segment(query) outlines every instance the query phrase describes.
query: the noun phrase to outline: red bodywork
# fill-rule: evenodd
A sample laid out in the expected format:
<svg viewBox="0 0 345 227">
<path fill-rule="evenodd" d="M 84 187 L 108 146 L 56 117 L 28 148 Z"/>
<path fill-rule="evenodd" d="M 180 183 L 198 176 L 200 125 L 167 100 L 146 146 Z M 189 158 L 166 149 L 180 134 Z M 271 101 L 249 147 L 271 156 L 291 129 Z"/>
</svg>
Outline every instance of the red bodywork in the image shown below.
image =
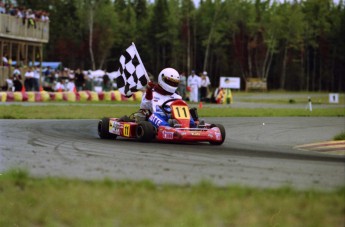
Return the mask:
<svg viewBox="0 0 345 227">
<path fill-rule="evenodd" d="M 188 106 L 183 100 L 175 100 L 170 104 L 172 119 L 174 119 L 179 123 L 174 125 L 174 127 L 166 126 L 160 126 L 156 129 L 156 133 L 155 138 L 157 141 L 186 142 L 219 142 L 223 140 L 221 132 L 218 127 L 212 127 L 211 129 L 211 124 L 206 124 L 197 128 L 190 128 L 190 118 L 191 118 Z M 124 137 L 132 138 L 136 138 L 136 129 L 139 123 L 133 122 L 122 122 L 117 118 L 109 118 L 109 133 Z"/>
</svg>

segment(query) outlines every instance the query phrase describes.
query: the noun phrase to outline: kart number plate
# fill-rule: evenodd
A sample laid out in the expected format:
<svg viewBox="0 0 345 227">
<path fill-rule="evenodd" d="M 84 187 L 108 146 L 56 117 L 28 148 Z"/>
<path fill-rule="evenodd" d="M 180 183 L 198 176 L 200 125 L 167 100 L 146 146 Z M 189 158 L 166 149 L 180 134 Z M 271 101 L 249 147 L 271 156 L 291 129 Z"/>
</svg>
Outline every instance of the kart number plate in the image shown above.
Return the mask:
<svg viewBox="0 0 345 227">
<path fill-rule="evenodd" d="M 124 136 L 129 137 L 130 135 L 130 125 L 128 124 L 124 124 L 123 133 Z"/>
<path fill-rule="evenodd" d="M 190 119 L 190 114 L 188 109 L 187 106 L 173 106 L 173 113 L 176 119 Z"/>
</svg>

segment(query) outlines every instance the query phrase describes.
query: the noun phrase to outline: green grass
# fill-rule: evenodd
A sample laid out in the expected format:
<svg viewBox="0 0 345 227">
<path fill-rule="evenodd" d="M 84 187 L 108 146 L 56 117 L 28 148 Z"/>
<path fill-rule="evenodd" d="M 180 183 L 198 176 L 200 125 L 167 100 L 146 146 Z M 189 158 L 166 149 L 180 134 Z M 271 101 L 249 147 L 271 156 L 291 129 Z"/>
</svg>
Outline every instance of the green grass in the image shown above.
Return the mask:
<svg viewBox="0 0 345 227">
<path fill-rule="evenodd" d="M 0 226 L 189 226 L 314 226 L 345 226 L 345 188 L 328 192 L 309 190 L 298 191 L 287 187 L 275 189 L 259 189 L 237 186 L 217 187 L 208 182 L 201 182 L 196 185 L 187 186 L 165 185 L 157 185 L 149 181 L 115 181 L 108 179 L 96 181 L 87 181 L 75 179 L 49 178 L 32 178 L 28 172 L 20 170 L 11 170 L 0 174 Z M 44 106 L 0 105 L 0 118 L 7 119 L 98 119 L 106 116 L 118 117 L 131 114 L 139 109 L 139 102 L 129 102 L 124 104 L 120 102 L 81 102 L 62 105 L 57 102 Z M 209 107 L 199 108 L 199 117 L 272 117 L 297 116 L 345 116 L 345 112 L 343 108 L 334 107 L 326 109 L 318 109 L 316 104 L 312 112 L 304 109 L 266 109 L 262 108 L 248 109 Z M 291 101 L 287 99 L 267 99 L 255 102 L 278 103 L 302 103 L 306 101 L 302 98 Z M 345 132 L 336 136 L 335 139 L 344 139 Z M 248 94 L 235 94 L 243 97 Z"/>
<path fill-rule="evenodd" d="M 193 186 L 156 185 L 148 181 L 133 182 L 125 181 L 113 181 L 106 179 L 98 181 L 68 180 L 69 179 L 49 178 L 39 179 L 30 177 L 26 171 L 12 170 L 0 175 L 0 226 L 189 226 L 312 226 L 344 226 L 345 194 L 345 188 L 330 192 L 323 192 L 311 190 L 305 191 L 296 191 L 290 188 L 268 189 L 254 189 L 246 187 L 231 186 L 219 188 L 205 181 Z"/>
<path fill-rule="evenodd" d="M 345 140 L 345 131 L 342 132 L 334 137 L 334 140 Z"/>
<path fill-rule="evenodd" d="M 345 116 L 345 110 L 342 108 L 316 109 L 315 107 L 311 112 L 305 109 L 297 109 L 293 108 L 289 109 L 284 108 L 280 109 L 276 108 L 255 108 L 251 109 L 245 108 L 219 108 L 221 109 L 215 108 L 203 108 L 198 111 L 199 116 L 206 117 L 292 117 L 305 116 L 309 117 L 330 116 Z"/>
<path fill-rule="evenodd" d="M 325 92 L 296 92 L 276 91 L 264 92 L 266 93 L 260 92 L 247 92 L 239 91 L 241 92 L 234 91 L 236 92 L 232 92 L 234 99 L 240 100 L 243 102 L 261 103 L 282 104 L 308 104 L 308 97 L 310 97 L 312 102 L 314 105 L 323 104 L 329 104 L 329 93 Z M 345 93 L 339 93 L 339 104 L 345 104 Z"/>
<path fill-rule="evenodd" d="M 58 105 L 36 106 L 26 106 L 16 105 L 0 106 L 0 118 L 7 119 L 97 119 L 105 116 L 110 117 L 120 117 L 124 115 L 129 115 L 139 109 L 139 105 L 129 105 L 127 106 L 115 104 L 111 105 L 87 104 L 70 104 L 68 105 Z M 297 109 L 293 108 L 289 109 L 263 108 L 247 109 L 231 108 L 217 108 L 205 107 L 198 110 L 199 116 L 204 117 L 265 117 L 263 116 L 272 117 L 297 116 L 341 116 L 341 117 L 345 116 L 345 112 L 343 108 L 336 108 L 320 109 L 314 108 L 312 112 L 304 109 Z"/>
</svg>

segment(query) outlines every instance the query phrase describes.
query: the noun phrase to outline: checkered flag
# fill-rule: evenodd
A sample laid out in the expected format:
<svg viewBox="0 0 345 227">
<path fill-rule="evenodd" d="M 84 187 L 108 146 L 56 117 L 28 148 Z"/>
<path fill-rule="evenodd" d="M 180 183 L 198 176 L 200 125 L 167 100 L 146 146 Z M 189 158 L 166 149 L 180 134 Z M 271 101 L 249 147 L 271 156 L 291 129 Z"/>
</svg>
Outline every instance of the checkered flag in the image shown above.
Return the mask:
<svg viewBox="0 0 345 227">
<path fill-rule="evenodd" d="M 119 60 L 119 64 L 118 69 L 116 73 L 116 78 L 117 86 L 121 94 L 127 97 L 129 97 L 135 92 L 142 89 L 148 83 L 149 79 L 148 75 L 142 62 L 139 55 L 134 43 L 132 43 L 121 56 Z"/>
</svg>

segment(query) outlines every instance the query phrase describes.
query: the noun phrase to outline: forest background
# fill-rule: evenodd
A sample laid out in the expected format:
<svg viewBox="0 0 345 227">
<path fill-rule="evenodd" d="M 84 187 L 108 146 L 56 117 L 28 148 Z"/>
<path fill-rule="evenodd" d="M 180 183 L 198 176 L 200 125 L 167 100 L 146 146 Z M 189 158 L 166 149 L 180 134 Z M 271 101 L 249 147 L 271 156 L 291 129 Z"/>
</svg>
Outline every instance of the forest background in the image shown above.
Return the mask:
<svg viewBox="0 0 345 227">
<path fill-rule="evenodd" d="M 42 1 L 29 0 L 17 0 L 17 4 L 29 8 L 47 10 L 50 14 L 50 39 L 44 50 L 44 61 L 61 61 L 67 68 L 102 69 L 111 72 L 115 70 L 118 59 L 122 53 L 133 41 L 136 45 L 147 71 L 156 78 L 160 70 L 169 66 L 187 74 L 194 69 L 197 73 L 207 70 L 213 86 L 219 85 L 219 76 L 240 77 L 242 82 L 250 78 L 258 78 L 268 82 L 268 89 L 275 89 L 305 91 L 328 91 L 341 92 L 345 90 L 345 47 L 344 43 L 345 31 L 345 13 L 343 0 L 336 2 L 329 0 L 284 1 L 242 0 L 201 0 L 197 8 L 191 0 L 49 0 Z"/>
</svg>

